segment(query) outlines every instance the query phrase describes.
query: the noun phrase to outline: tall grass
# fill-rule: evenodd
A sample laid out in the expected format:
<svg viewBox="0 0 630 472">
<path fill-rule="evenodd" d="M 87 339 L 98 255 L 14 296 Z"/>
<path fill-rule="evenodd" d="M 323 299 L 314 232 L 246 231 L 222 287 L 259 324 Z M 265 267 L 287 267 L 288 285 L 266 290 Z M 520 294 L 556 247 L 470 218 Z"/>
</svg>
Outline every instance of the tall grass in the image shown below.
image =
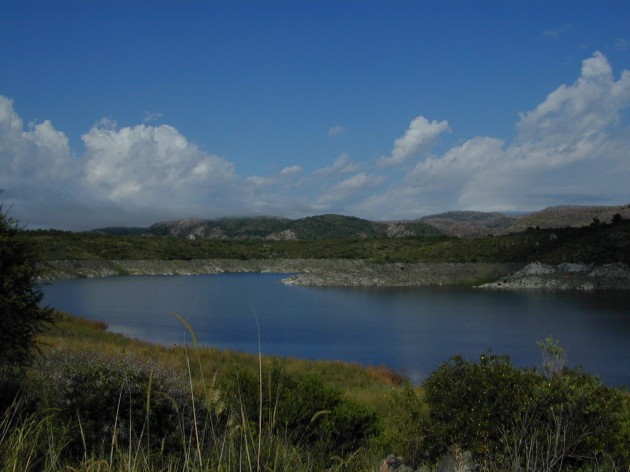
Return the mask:
<svg viewBox="0 0 630 472">
<path fill-rule="evenodd" d="M 427 409 L 424 393 L 384 367 L 366 367 L 338 362 L 310 362 L 229 352 L 199 347 L 193 328 L 178 314 L 192 342 L 172 348 L 153 345 L 106 332 L 104 325 L 63 315 L 53 331 L 45 337 L 41 357 L 24 382 L 21 395 L 0 414 L 0 470 L 35 472 L 144 472 L 321 471 L 377 471 L 384 457 L 393 452 L 403 456 L 425 457 Z M 612 463 L 596 470 L 630 470 L 626 465 Z M 630 412 L 625 410 L 626 430 L 630 438 Z M 630 410 L 630 400 L 623 404 Z"/>
<path fill-rule="evenodd" d="M 383 372 L 371 373 L 361 367 L 331 363 L 317 363 L 225 352 L 199 347 L 194 331 L 183 317 L 178 315 L 192 341 L 173 348 L 151 345 L 107 332 L 104 324 L 61 315 L 54 331 L 42 338 L 44 348 L 40 360 L 24 384 L 23 393 L 0 417 L 0 470 L 33 471 L 252 471 L 370 470 L 367 449 L 335 449 L 334 427 L 342 428 L 355 418 L 364 418 L 365 411 L 348 402 L 350 395 L 322 380 L 330 373 L 330 378 L 348 376 L 349 393 L 371 384 L 380 386 L 379 398 L 393 385 L 383 382 Z M 319 393 L 327 394 L 329 404 L 319 407 Z"/>
</svg>

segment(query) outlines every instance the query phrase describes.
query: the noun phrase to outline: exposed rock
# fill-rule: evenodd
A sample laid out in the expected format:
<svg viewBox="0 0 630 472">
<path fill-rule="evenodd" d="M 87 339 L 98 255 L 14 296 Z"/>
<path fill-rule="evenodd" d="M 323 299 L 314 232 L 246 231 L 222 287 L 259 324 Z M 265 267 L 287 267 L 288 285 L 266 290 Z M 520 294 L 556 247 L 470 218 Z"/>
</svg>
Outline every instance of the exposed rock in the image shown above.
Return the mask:
<svg viewBox="0 0 630 472">
<path fill-rule="evenodd" d="M 215 274 L 231 272 L 265 272 L 294 274 L 282 281 L 288 284 L 311 286 L 422 286 L 464 284 L 473 285 L 485 281 L 498 279 L 520 268 L 512 264 L 405 264 L 401 263 L 381 264 L 371 263 L 361 260 L 335 259 L 238 260 L 230 259 L 212 259 L 208 260 L 172 261 L 157 260 L 73 261 L 48 261 L 40 265 L 43 279 L 62 279 L 82 277 L 97 277 L 119 275 L 178 275 Z"/>
<path fill-rule="evenodd" d="M 441 460 L 436 469 L 437 472 L 468 472 L 475 469 L 475 465 L 472 460 L 472 453 L 469 451 L 462 451 L 458 446 L 454 446 L 445 457 Z"/>
<path fill-rule="evenodd" d="M 282 281 L 287 284 L 309 286 L 390 286 L 394 287 L 417 286 L 476 285 L 488 280 L 495 280 L 519 268 L 520 265 L 509 264 L 469 263 L 370 263 L 360 260 L 336 260 L 334 264 L 326 266 L 321 265 L 310 267 Z"/>
<path fill-rule="evenodd" d="M 43 280 L 124 275 L 183 275 L 216 274 L 234 272 L 264 272 L 293 274 L 282 280 L 286 284 L 308 286 L 345 286 L 349 287 L 370 286 L 396 287 L 465 285 L 478 285 L 484 288 L 515 289 L 578 289 L 582 290 L 599 289 L 630 289 L 630 268 L 627 264 L 619 263 L 603 265 L 569 264 L 551 265 L 532 263 L 522 268 L 517 264 L 481 263 L 372 263 L 362 260 L 336 259 L 292 259 L 278 260 L 260 259 L 254 260 L 211 259 L 207 260 L 143 260 L 81 261 L 49 261 L 39 264 Z M 490 280 L 495 282 L 479 285 Z"/>
<path fill-rule="evenodd" d="M 294 230 L 290 229 L 288 229 L 283 231 L 269 235 L 264 239 L 273 240 L 296 240 L 298 239 L 296 234 Z"/>
<path fill-rule="evenodd" d="M 415 235 L 408 227 L 407 223 L 403 222 L 395 222 L 393 223 L 389 223 L 387 227 L 386 233 L 388 237 L 393 237 L 397 238 L 402 237 L 409 237 Z"/>
<path fill-rule="evenodd" d="M 547 265 L 536 262 L 527 265 L 522 269 L 498 281 L 482 285 L 483 288 L 517 289 L 541 289 L 580 290 L 607 289 L 630 289 L 630 268 L 627 264 L 619 263 L 600 265 L 567 263 L 556 265 Z"/>
<path fill-rule="evenodd" d="M 420 219 L 422 221 L 433 226 L 448 235 L 453 236 L 467 238 L 474 238 L 485 237 L 490 234 L 495 235 L 505 233 L 508 227 L 516 221 L 515 217 L 495 212 L 491 213 L 472 211 L 451 211 L 449 212 L 427 216 Z"/>
<path fill-rule="evenodd" d="M 379 472 L 415 472 L 412 468 L 404 464 L 402 458 L 390 454 L 384 461 L 380 467 Z"/>
</svg>

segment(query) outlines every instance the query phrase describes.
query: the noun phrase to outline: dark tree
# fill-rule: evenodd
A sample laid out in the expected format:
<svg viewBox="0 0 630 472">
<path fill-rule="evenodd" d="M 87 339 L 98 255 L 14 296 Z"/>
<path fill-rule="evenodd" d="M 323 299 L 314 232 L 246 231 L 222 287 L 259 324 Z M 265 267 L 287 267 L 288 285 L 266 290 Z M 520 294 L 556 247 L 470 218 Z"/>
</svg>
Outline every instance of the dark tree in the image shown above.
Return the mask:
<svg viewBox="0 0 630 472">
<path fill-rule="evenodd" d="M 9 217 L 0 203 L 0 377 L 13 378 L 14 374 L 30 362 L 37 336 L 53 318 L 52 310 L 39 305 L 43 296 L 37 281 L 36 259 L 33 249 L 24 238 L 15 220 Z"/>
</svg>

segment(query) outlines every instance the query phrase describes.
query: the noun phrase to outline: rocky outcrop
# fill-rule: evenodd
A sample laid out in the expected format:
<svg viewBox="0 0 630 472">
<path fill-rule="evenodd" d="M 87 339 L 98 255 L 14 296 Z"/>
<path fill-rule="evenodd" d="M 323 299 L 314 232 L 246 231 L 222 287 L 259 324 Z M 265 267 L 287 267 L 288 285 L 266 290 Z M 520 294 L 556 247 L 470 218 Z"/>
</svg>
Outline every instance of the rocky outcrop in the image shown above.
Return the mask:
<svg viewBox="0 0 630 472">
<path fill-rule="evenodd" d="M 377 264 L 354 260 L 336 261 L 335 266 L 325 267 L 309 267 L 283 281 L 288 284 L 308 286 L 345 286 L 349 287 L 368 286 L 433 286 L 456 285 L 476 285 L 489 280 L 496 280 L 520 267 L 512 264 L 456 263 L 397 263 Z"/>
<path fill-rule="evenodd" d="M 399 263 L 377 264 L 361 260 L 331 259 L 240 260 L 228 259 L 214 259 L 210 260 L 170 261 L 153 260 L 137 261 L 123 260 L 101 261 L 49 261 L 40 265 L 42 279 L 62 279 L 84 277 L 98 277 L 120 275 L 180 275 L 215 274 L 233 272 L 267 272 L 293 274 L 282 281 L 288 284 L 310 286 L 422 286 L 462 284 L 473 285 L 505 276 L 519 267 L 511 264 L 429 264 L 422 263 L 408 264 Z"/>
<path fill-rule="evenodd" d="M 547 265 L 536 262 L 528 265 L 492 263 L 372 263 L 362 260 L 336 259 L 295 259 L 273 260 L 265 259 L 247 260 L 225 259 L 203 260 L 126 260 L 98 261 L 48 261 L 40 265 L 41 280 L 124 275 L 192 275 L 249 272 L 265 272 L 291 274 L 283 280 L 285 284 L 307 286 L 336 286 L 357 287 L 366 286 L 399 287 L 465 285 L 499 289 L 556 289 L 561 290 L 630 289 L 630 266 L 621 263 L 601 265 L 573 264 Z"/>
<path fill-rule="evenodd" d="M 619 289 L 630 290 L 630 268 L 627 264 L 619 263 L 599 265 L 567 263 L 556 265 L 548 265 L 537 262 L 529 264 L 520 270 L 492 283 L 485 284 L 480 287 L 485 288 L 512 289 L 545 289 L 568 290 Z"/>
</svg>

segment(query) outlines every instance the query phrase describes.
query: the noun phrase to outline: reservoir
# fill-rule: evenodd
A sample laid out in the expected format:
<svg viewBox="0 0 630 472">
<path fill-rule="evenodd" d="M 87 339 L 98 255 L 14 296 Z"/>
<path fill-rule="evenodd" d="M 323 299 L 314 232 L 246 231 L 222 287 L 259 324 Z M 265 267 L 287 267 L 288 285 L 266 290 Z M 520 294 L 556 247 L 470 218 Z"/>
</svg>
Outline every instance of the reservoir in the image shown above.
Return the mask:
<svg viewBox="0 0 630 472">
<path fill-rule="evenodd" d="M 609 385 L 630 385 L 630 291 L 557 292 L 553 291 L 501 291 L 462 287 L 372 288 L 310 288 L 282 284 L 283 274 L 240 273 L 236 274 L 182 276 L 126 276 L 56 281 L 43 287 L 45 304 L 78 316 L 106 322 L 110 330 L 148 341 L 170 345 L 190 342 L 190 335 L 172 313 L 178 313 L 189 321 L 202 345 L 254 353 L 260 348 L 264 354 L 314 359 L 340 360 L 369 365 L 383 365 L 402 373 L 416 383 L 422 382 L 430 372 L 457 353 L 473 361 L 490 348 L 495 354 L 506 355 L 519 367 L 541 366 L 541 355 L 535 343 L 551 335 L 568 351 L 568 366 L 581 365 L 588 372 L 599 376 Z"/>
</svg>

